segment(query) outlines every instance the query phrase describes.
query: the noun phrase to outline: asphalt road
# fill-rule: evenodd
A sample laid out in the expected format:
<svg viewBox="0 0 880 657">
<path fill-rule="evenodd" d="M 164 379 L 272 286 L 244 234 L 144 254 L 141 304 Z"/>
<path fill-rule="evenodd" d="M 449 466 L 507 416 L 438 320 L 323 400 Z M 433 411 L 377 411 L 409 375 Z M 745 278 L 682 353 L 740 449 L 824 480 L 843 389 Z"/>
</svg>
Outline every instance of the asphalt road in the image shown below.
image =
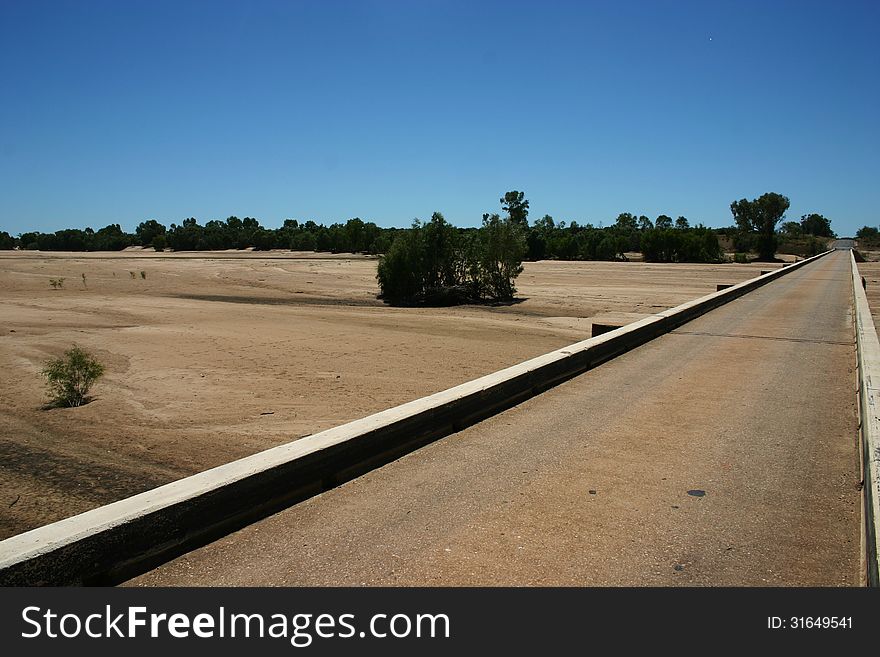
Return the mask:
<svg viewBox="0 0 880 657">
<path fill-rule="evenodd" d="M 138 585 L 856 585 L 860 583 L 860 495 L 849 253 L 838 251 L 536 398 L 184 556 L 128 583 Z"/>
</svg>

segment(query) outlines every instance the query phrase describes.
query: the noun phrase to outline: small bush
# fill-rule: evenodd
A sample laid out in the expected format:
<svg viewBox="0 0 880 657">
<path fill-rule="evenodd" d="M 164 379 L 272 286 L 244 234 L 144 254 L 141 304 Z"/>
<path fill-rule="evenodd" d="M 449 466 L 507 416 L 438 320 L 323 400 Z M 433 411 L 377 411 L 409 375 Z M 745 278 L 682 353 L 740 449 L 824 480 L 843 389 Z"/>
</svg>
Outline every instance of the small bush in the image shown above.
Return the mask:
<svg viewBox="0 0 880 657">
<path fill-rule="evenodd" d="M 49 279 L 49 284 L 53 287 L 51 288 L 56 289 L 63 288 L 64 278 L 60 278 L 56 279 Z"/>
<path fill-rule="evenodd" d="M 746 253 L 738 252 L 734 254 L 734 262 L 740 264 L 748 264 L 748 258 Z"/>
<path fill-rule="evenodd" d="M 86 403 L 88 399 L 87 395 L 93 383 L 104 374 L 104 366 L 88 353 L 74 344 L 61 358 L 47 360 L 41 373 L 47 380 L 52 406 L 77 407 Z"/>
<path fill-rule="evenodd" d="M 144 271 L 140 271 L 140 275 L 141 279 L 146 279 L 146 272 Z"/>
</svg>

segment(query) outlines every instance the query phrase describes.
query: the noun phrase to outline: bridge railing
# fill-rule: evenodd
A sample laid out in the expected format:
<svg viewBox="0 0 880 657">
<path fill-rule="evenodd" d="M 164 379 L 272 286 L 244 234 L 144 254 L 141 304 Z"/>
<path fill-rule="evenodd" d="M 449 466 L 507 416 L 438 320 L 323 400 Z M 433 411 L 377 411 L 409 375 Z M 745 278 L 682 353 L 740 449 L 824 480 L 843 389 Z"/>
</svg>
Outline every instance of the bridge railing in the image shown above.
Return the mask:
<svg viewBox="0 0 880 657">
<path fill-rule="evenodd" d="M 857 350 L 859 412 L 860 418 L 860 440 L 864 498 L 865 562 L 868 586 L 880 586 L 878 575 L 878 558 L 880 554 L 880 537 L 877 532 L 880 521 L 880 345 L 867 298 L 864 281 L 859 273 L 855 257 L 851 254 L 852 277 L 854 300 L 854 316 Z"/>
</svg>

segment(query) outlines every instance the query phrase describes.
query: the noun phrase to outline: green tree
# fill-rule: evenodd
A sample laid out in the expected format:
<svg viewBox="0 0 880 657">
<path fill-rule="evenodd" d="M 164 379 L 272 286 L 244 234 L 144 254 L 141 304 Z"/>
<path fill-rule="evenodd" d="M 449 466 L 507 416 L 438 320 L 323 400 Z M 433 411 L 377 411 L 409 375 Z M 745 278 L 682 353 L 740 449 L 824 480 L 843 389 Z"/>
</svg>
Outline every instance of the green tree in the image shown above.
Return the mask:
<svg viewBox="0 0 880 657">
<path fill-rule="evenodd" d="M 424 270 L 424 279 L 423 283 L 426 293 L 430 294 L 443 289 L 454 286 L 458 283 L 456 276 L 456 248 L 457 236 L 455 228 L 448 223 L 440 212 L 434 212 L 431 221 L 422 226 L 422 259 Z"/>
<path fill-rule="evenodd" d="M 481 251 L 480 255 L 484 287 L 489 297 L 496 300 L 511 300 L 516 292 L 513 280 L 523 271 L 522 260 L 526 251 L 526 243 L 521 224 L 509 217 L 502 219 L 496 214 L 484 214 L 481 232 Z"/>
<path fill-rule="evenodd" d="M 424 270 L 421 225 L 416 219 L 410 230 L 401 232 L 393 242 L 385 255 L 380 259 L 377 270 L 377 279 L 380 290 L 380 297 L 393 304 L 413 303 L 424 296 Z"/>
<path fill-rule="evenodd" d="M 679 216 L 675 222 L 675 228 L 679 230 L 687 230 L 691 227 L 687 218 L 683 216 Z"/>
<path fill-rule="evenodd" d="M 744 198 L 731 203 L 730 208 L 737 225 L 741 231 L 755 233 L 759 258 L 763 260 L 772 260 L 776 252 L 777 242 L 775 227 L 783 218 L 790 205 L 789 198 L 774 192 L 770 192 L 750 201 Z"/>
<path fill-rule="evenodd" d="M 638 229 L 638 221 L 636 217 L 630 213 L 626 212 L 624 213 L 620 213 L 617 218 L 615 224 L 617 228 L 623 231 L 634 231 Z"/>
<path fill-rule="evenodd" d="M 818 237 L 837 237 L 831 227 L 830 220 L 820 214 L 812 213 L 802 215 L 800 222 L 801 229 L 804 234 L 812 235 Z"/>
<path fill-rule="evenodd" d="M 136 228 L 135 233 L 139 244 L 146 247 L 152 245 L 154 238 L 158 236 L 164 236 L 166 232 L 166 227 L 157 221 L 152 219 L 140 223 Z"/>
<path fill-rule="evenodd" d="M 555 230 L 555 226 L 553 218 L 549 214 L 536 221 L 528 233 L 527 238 L 527 258 L 532 261 L 542 260 L 546 257 L 548 250 L 548 245 L 552 237 Z"/>
<path fill-rule="evenodd" d="M 74 344 L 62 357 L 48 360 L 41 372 L 42 376 L 46 378 L 51 399 L 53 405 L 71 407 L 79 407 L 88 401 L 88 393 L 94 382 L 104 374 L 104 366 L 90 354 Z"/>
<path fill-rule="evenodd" d="M 500 200 L 502 206 L 502 210 L 508 214 L 508 219 L 515 224 L 519 225 L 523 230 L 528 228 L 529 201 L 524 198 L 524 192 L 514 190 L 506 193 Z"/>
<path fill-rule="evenodd" d="M 667 215 L 663 214 L 658 216 L 655 222 L 655 228 L 660 229 L 670 229 L 673 225 L 673 221 L 671 217 Z"/>
</svg>

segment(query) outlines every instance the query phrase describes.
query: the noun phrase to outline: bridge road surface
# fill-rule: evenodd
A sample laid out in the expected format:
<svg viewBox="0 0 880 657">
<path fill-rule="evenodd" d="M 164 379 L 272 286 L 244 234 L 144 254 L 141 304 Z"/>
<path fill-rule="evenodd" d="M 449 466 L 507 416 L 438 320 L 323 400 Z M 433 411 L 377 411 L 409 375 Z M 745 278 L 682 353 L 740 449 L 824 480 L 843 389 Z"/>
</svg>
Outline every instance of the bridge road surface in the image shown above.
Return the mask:
<svg viewBox="0 0 880 657">
<path fill-rule="evenodd" d="M 861 515 L 849 251 L 838 251 L 520 405 L 179 558 L 127 583 L 140 585 L 860 585 Z"/>
</svg>

